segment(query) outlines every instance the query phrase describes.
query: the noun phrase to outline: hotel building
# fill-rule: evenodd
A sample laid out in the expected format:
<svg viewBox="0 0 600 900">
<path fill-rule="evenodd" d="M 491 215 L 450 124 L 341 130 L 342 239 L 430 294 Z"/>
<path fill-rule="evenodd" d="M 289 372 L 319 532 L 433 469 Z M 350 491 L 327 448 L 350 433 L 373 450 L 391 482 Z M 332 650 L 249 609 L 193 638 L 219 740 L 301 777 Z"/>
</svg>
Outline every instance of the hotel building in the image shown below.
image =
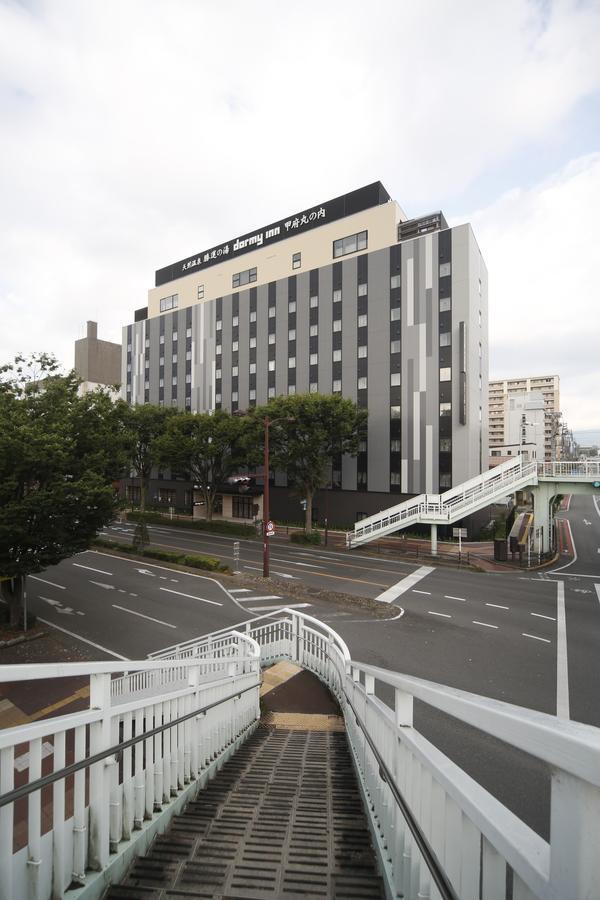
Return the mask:
<svg viewBox="0 0 600 900">
<path fill-rule="evenodd" d="M 355 520 L 418 493 L 438 493 L 483 471 L 488 465 L 488 323 L 486 267 L 469 223 L 449 228 L 441 212 L 409 220 L 379 181 L 158 269 L 147 307 L 136 312 L 134 322 L 123 329 L 122 393 L 129 402 L 171 405 L 194 411 L 244 410 L 277 395 L 307 392 L 338 393 L 369 409 L 368 429 L 356 458 L 333 459 L 329 489 L 314 500 L 317 518 L 328 516 L 330 524 L 351 525 Z M 301 519 L 297 500 L 288 499 L 284 473 L 275 473 L 271 507 L 274 518 Z M 170 491 L 174 505 L 181 505 L 185 484 L 163 478 L 163 491 Z"/>
</svg>

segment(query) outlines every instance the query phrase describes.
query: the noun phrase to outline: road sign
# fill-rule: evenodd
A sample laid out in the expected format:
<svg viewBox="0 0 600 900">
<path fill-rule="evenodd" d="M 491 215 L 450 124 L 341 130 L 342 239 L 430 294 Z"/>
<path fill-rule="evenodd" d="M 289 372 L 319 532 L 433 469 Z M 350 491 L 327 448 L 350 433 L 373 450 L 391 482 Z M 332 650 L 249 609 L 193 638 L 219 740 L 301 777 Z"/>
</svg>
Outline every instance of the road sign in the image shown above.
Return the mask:
<svg viewBox="0 0 600 900">
<path fill-rule="evenodd" d="M 455 527 L 454 529 L 453 527 L 453 536 L 456 537 L 466 538 L 467 536 L 467 530 L 468 529 L 464 528 Z"/>
<path fill-rule="evenodd" d="M 236 540 L 233 544 L 233 548 L 234 574 L 240 574 L 239 566 L 240 546 L 240 542 Z"/>
<path fill-rule="evenodd" d="M 274 525 L 273 521 L 269 520 L 267 523 L 266 530 L 267 536 L 269 537 L 274 535 Z"/>
<path fill-rule="evenodd" d="M 593 487 L 596 488 L 600 488 L 600 481 L 597 481 L 593 482 Z"/>
</svg>

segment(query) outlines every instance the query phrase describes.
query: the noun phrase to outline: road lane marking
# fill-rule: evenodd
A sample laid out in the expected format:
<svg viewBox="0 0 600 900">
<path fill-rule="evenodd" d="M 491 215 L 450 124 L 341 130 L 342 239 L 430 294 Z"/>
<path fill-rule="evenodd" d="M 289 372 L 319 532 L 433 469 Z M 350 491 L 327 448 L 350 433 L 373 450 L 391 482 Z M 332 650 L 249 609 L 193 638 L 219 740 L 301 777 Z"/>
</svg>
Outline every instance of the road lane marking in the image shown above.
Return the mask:
<svg viewBox="0 0 600 900">
<path fill-rule="evenodd" d="M 428 611 L 428 614 L 448 618 L 453 617 L 449 614 L 445 614 L 433 611 Z"/>
<path fill-rule="evenodd" d="M 222 606 L 223 604 L 219 602 L 181 592 L 170 589 L 164 587 L 160 587 L 159 590 L 170 593 L 182 596 L 188 598 L 208 603 L 214 605 Z"/>
<path fill-rule="evenodd" d="M 55 607 L 62 606 L 61 602 L 57 600 L 45 597 L 41 595 L 38 595 L 39 599 L 40 599 Z"/>
<path fill-rule="evenodd" d="M 465 598 L 460 598 L 455 596 L 449 595 L 444 595 L 444 596 L 446 599 L 450 599 L 457 600 L 462 602 L 466 602 Z"/>
<path fill-rule="evenodd" d="M 49 585 L 61 589 L 65 591 L 66 587 L 52 582 L 34 575 L 29 575 L 29 578 Z"/>
<path fill-rule="evenodd" d="M 109 584 L 101 583 L 92 580 L 89 582 L 104 589 L 109 590 L 114 590 L 115 588 L 114 586 Z"/>
<path fill-rule="evenodd" d="M 486 627 L 496 629 L 500 626 L 493 625 L 488 623 L 484 623 L 476 620 L 473 620 L 473 624 L 477 624 Z"/>
<path fill-rule="evenodd" d="M 284 578 L 298 580 L 296 576 L 289 574 L 276 571 L 273 571 L 273 574 Z M 262 566 L 258 567 L 259 566 L 254 566 L 244 565 L 245 569 L 253 570 L 257 571 L 262 572 L 263 570 Z"/>
<path fill-rule="evenodd" d="M 263 595 L 261 596 L 242 597 L 238 598 L 238 602 L 249 602 L 269 600 L 282 600 L 283 598 L 279 595 Z"/>
<path fill-rule="evenodd" d="M 510 607 L 492 603 L 487 603 L 484 605 L 496 608 L 504 609 L 505 610 L 509 610 L 509 608 Z"/>
<path fill-rule="evenodd" d="M 128 661 L 130 658 L 120 654 L 79 635 L 40 617 L 37 620 L 62 632 L 103 652 L 122 660 Z"/>
<path fill-rule="evenodd" d="M 407 575 L 400 581 L 387 589 L 376 597 L 377 601 L 386 603 L 390 603 L 410 589 L 414 588 L 414 585 L 434 571 L 434 567 L 426 566 L 422 566 L 414 572 Z"/>
<path fill-rule="evenodd" d="M 557 587 L 557 705 L 556 717 L 570 719 L 569 700 L 568 669 L 566 629 L 565 600 L 564 582 L 559 582 Z"/>
<path fill-rule="evenodd" d="M 431 595 L 432 592 L 419 590 L 413 589 L 413 593 L 415 593 L 427 595 Z"/>
<path fill-rule="evenodd" d="M 540 641 L 548 643 L 551 643 L 550 639 L 546 639 L 541 637 L 526 633 L 522 633 L 522 637 L 523 636 Z"/>
<path fill-rule="evenodd" d="M 535 613 L 531 612 L 530 615 L 546 619 L 553 621 L 556 621 L 556 617 Z"/>
<path fill-rule="evenodd" d="M 264 612 L 273 611 L 284 607 L 274 605 L 269 606 L 249 607 L 249 611 L 256 612 Z M 293 609 L 298 608 L 298 609 L 310 607 L 312 605 L 309 603 L 299 603 L 297 604 L 287 604 L 285 608 Z"/>
<path fill-rule="evenodd" d="M 171 628 L 175 629 L 177 626 L 149 616 L 133 610 L 118 605 L 112 604 L 113 608 L 135 615 L 154 622 Z"/>
<path fill-rule="evenodd" d="M 113 573 L 98 569 L 94 568 L 81 564 L 76 563 L 72 563 L 73 566 L 91 571 L 101 574 L 112 576 Z"/>
<path fill-rule="evenodd" d="M 230 593 L 251 593 L 251 589 L 243 588 L 240 588 L 236 589 L 230 589 Z"/>
<path fill-rule="evenodd" d="M 596 591 L 599 603 L 600 603 L 600 584 L 595 584 L 594 586 Z"/>
<path fill-rule="evenodd" d="M 556 568 L 550 571 L 550 574 L 553 574 L 573 565 L 577 560 L 578 556 L 569 520 L 567 519 L 562 519 L 559 521 L 564 521 L 568 529 L 572 548 L 573 548 L 573 556 L 572 560 L 568 563 L 562 566 Z"/>
</svg>

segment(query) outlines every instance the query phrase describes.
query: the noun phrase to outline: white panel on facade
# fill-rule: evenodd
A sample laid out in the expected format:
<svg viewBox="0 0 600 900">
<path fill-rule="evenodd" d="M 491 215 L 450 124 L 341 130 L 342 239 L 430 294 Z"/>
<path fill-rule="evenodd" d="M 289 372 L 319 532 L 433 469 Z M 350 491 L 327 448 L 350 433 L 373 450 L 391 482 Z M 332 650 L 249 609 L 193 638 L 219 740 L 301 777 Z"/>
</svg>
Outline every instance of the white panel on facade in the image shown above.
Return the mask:
<svg viewBox="0 0 600 900">
<path fill-rule="evenodd" d="M 426 493 L 433 493 L 433 425 L 426 425 L 425 433 L 426 449 L 425 447 L 426 459 L 426 482 L 425 489 Z"/>
<path fill-rule="evenodd" d="M 408 459 L 404 457 L 401 461 L 401 493 L 408 493 Z"/>
<path fill-rule="evenodd" d="M 427 235 L 425 238 L 425 289 L 432 289 L 433 274 L 432 265 L 432 246 L 433 240 L 432 235 Z"/>
<path fill-rule="evenodd" d="M 415 391 L 413 395 L 413 459 L 416 461 L 420 460 L 420 391 Z"/>
<path fill-rule="evenodd" d="M 407 259 L 406 290 L 407 318 L 407 326 L 414 326 L 414 261 L 412 257 Z"/>
<path fill-rule="evenodd" d="M 426 382 L 427 376 L 427 362 L 426 347 L 427 327 L 425 322 L 419 324 L 419 345 L 418 349 L 419 359 L 419 384 L 418 386 L 420 391 L 426 391 L 427 386 Z"/>
</svg>

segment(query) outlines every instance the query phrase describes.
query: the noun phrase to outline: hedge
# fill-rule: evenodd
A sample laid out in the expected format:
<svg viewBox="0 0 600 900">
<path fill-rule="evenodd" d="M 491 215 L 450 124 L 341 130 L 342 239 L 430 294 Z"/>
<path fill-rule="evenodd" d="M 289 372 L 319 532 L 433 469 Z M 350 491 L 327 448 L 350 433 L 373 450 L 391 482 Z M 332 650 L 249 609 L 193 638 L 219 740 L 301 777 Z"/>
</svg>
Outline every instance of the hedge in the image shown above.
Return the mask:
<svg viewBox="0 0 600 900">
<path fill-rule="evenodd" d="M 195 530 L 235 536 L 252 537 L 256 536 L 256 530 L 253 526 L 218 520 L 210 522 L 202 519 L 172 519 L 166 515 L 150 512 L 145 513 L 135 512 L 127 512 L 126 517 L 128 521 L 137 522 L 143 520 L 148 524 L 170 525 Z"/>
<path fill-rule="evenodd" d="M 295 543 L 304 544 L 317 545 L 321 543 L 321 534 L 316 530 L 309 532 L 295 532 L 290 535 L 290 541 Z"/>
<path fill-rule="evenodd" d="M 120 551 L 124 553 L 205 570 L 224 573 L 228 573 L 231 571 L 229 567 L 213 557 L 198 555 L 187 555 L 183 553 L 155 548 L 139 549 L 134 548 L 132 544 L 98 538 L 93 541 L 94 545 Z"/>
</svg>

